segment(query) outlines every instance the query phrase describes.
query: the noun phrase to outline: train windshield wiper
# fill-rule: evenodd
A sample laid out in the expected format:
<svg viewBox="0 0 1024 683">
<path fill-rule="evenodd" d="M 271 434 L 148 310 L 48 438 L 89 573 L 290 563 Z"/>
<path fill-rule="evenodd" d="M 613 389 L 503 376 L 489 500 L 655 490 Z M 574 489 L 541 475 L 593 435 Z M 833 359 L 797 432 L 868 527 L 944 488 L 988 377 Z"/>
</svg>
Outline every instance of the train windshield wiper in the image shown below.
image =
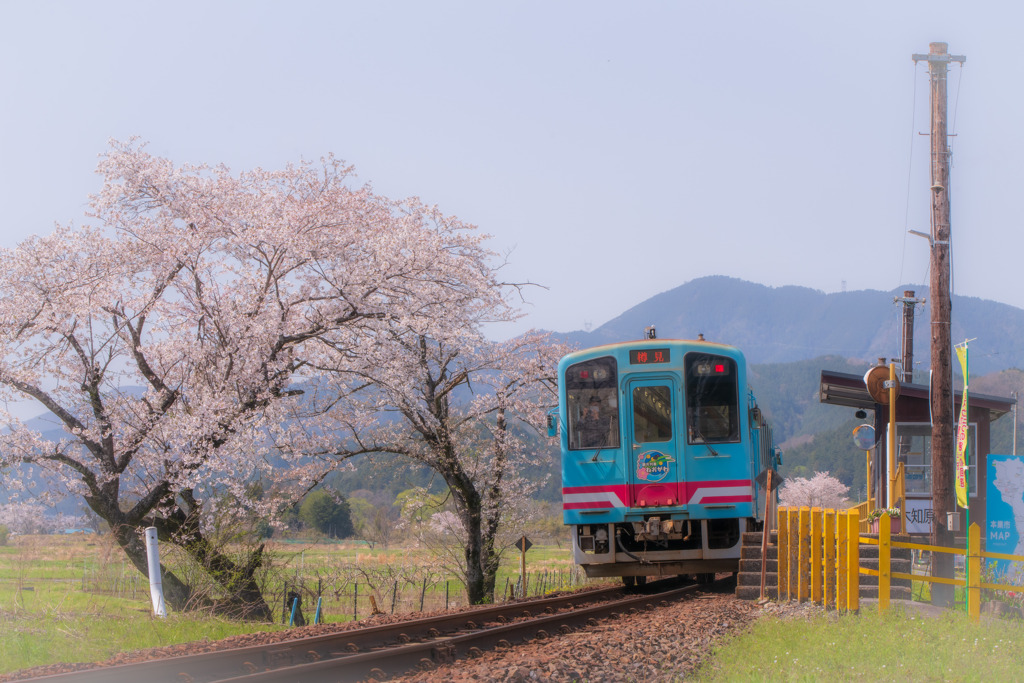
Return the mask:
<svg viewBox="0 0 1024 683">
<path fill-rule="evenodd" d="M 707 447 L 710 452 L 712 456 L 717 456 L 720 454 L 711 445 L 696 426 L 692 427 L 694 435 L 699 439 L 701 443 Z"/>
</svg>

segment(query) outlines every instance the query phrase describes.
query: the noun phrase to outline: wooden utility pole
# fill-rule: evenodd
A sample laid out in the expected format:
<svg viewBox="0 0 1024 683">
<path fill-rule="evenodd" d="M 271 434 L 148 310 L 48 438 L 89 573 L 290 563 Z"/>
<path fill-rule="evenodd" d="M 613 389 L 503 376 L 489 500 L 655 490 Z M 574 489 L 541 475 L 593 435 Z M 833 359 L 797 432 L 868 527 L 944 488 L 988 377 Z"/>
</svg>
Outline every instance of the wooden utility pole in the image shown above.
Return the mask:
<svg viewBox="0 0 1024 683">
<path fill-rule="evenodd" d="M 903 325 L 901 361 L 903 368 L 901 381 L 906 385 L 913 382 L 914 331 L 915 306 L 926 302 L 926 298 L 915 298 L 914 290 L 905 290 L 902 297 L 895 298 L 894 303 L 903 303 Z"/>
<path fill-rule="evenodd" d="M 931 409 L 932 415 L 931 445 L 932 477 L 932 507 L 933 513 L 931 541 L 933 545 L 953 547 L 954 538 L 947 525 L 948 513 L 955 510 L 954 491 L 953 396 L 951 367 L 951 336 L 950 259 L 949 149 L 947 137 L 947 74 L 949 61 L 964 62 L 967 57 L 947 54 L 947 43 L 934 42 L 927 55 L 913 54 L 914 61 L 926 61 L 929 67 L 931 111 L 931 164 L 932 196 L 930 250 L 931 349 L 932 387 Z M 932 575 L 944 578 L 953 578 L 953 555 L 948 553 L 932 553 Z M 950 606 L 953 601 L 953 586 L 933 583 L 931 592 L 933 605 Z"/>
<path fill-rule="evenodd" d="M 902 365 L 902 383 L 909 384 L 913 382 L 914 330 L 915 308 L 917 304 L 922 304 L 926 303 L 926 298 L 915 298 L 915 292 L 911 290 L 905 290 L 902 297 L 897 297 L 894 302 L 903 304 Z M 906 468 L 908 455 L 911 445 L 911 438 L 900 433 L 895 462 L 897 467 L 902 464 Z M 907 509 L 905 490 L 897 505 L 901 511 L 900 520 L 902 533 L 907 533 Z"/>
</svg>

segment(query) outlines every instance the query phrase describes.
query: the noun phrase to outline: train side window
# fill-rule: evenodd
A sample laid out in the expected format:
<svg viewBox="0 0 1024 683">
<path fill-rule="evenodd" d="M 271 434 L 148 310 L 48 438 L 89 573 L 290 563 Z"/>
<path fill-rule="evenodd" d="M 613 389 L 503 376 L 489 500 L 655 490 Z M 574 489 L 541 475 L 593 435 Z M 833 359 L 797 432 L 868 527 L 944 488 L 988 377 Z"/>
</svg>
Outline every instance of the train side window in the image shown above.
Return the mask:
<svg viewBox="0 0 1024 683">
<path fill-rule="evenodd" d="M 634 388 L 632 394 L 634 437 L 637 443 L 665 442 L 672 440 L 672 424 L 671 389 L 667 386 L 640 386 Z"/>
<path fill-rule="evenodd" d="M 688 353 L 683 365 L 686 375 L 687 428 L 689 443 L 718 443 L 739 441 L 739 398 L 737 386 L 736 364 L 734 360 L 724 356 Z"/>
<path fill-rule="evenodd" d="M 617 364 L 613 357 L 602 357 L 575 364 L 566 369 L 564 380 L 566 389 L 568 446 L 570 450 L 581 450 L 619 447 L 619 416 L 617 382 Z"/>
</svg>

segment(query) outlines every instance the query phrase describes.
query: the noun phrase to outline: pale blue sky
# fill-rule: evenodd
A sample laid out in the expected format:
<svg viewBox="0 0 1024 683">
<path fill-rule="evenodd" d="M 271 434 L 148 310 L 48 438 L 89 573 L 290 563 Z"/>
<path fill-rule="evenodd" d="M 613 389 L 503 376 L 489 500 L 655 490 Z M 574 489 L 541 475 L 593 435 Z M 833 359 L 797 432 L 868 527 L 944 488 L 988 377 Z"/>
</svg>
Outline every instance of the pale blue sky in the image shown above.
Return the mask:
<svg viewBox="0 0 1024 683">
<path fill-rule="evenodd" d="M 910 58 L 940 40 L 968 63 L 950 70 L 950 125 L 955 133 L 952 190 L 955 292 L 1024 307 L 1024 290 L 1017 282 L 1024 240 L 1017 201 L 1024 138 L 1020 38 L 1024 10 L 1013 3 L 979 5 L 939 2 L 528 2 L 73 2 L 0 0 L 0 71 L 4 104 L 0 116 L 0 200 L 3 210 L 1 246 L 10 247 L 30 234 L 49 232 L 55 222 L 79 221 L 87 195 L 99 188 L 94 167 L 109 138 L 140 136 L 154 153 L 182 162 L 271 167 L 331 152 L 355 165 L 360 178 L 391 197 L 418 196 L 494 235 L 492 248 L 509 254 L 508 279 L 534 281 L 550 288 L 530 290 L 526 321 L 498 336 L 532 326 L 561 331 L 595 327 L 650 296 L 705 275 L 724 274 L 772 286 L 799 285 L 822 290 L 888 289 L 927 281 L 927 244 L 905 229 L 928 230 L 928 115 L 927 69 Z"/>
</svg>

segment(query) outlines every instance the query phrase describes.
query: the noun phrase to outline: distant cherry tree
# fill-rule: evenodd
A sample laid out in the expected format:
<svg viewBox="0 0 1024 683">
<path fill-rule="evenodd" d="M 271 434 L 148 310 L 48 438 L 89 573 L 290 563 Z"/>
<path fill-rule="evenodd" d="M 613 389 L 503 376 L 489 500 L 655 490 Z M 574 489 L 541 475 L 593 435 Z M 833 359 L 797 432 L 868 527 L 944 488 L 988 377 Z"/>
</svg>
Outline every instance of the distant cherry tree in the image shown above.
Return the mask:
<svg viewBox="0 0 1024 683">
<path fill-rule="evenodd" d="M 44 534 L 59 533 L 69 530 L 81 530 L 87 525 L 84 516 L 57 513 L 53 514 L 42 505 L 35 503 L 7 503 L 0 506 L 0 525 L 4 525 L 12 532 L 20 534 Z"/>
<path fill-rule="evenodd" d="M 557 360 L 568 350 L 545 334 L 533 332 L 505 342 L 488 342 L 480 332 L 481 318 L 488 314 L 485 308 L 473 308 L 461 322 L 453 321 L 442 337 L 441 330 L 431 330 L 430 336 L 412 326 L 391 333 L 375 347 L 379 362 L 370 364 L 367 379 L 376 386 L 375 404 L 378 412 L 397 415 L 386 449 L 427 465 L 446 482 L 450 506 L 422 529 L 431 538 L 448 540 L 446 549 L 432 543 L 461 573 L 471 605 L 493 599 L 500 556 L 523 531 L 530 497 L 545 481 L 524 476 L 527 470 L 538 471 L 545 455 L 530 447 L 527 435 L 543 428 L 546 409 L 556 403 L 555 382 Z"/>
<path fill-rule="evenodd" d="M 798 507 L 804 506 L 811 507 L 819 507 L 827 509 L 840 509 L 848 506 L 849 502 L 848 498 L 849 488 L 837 479 L 825 472 L 817 472 L 810 479 L 799 477 L 785 480 L 779 490 L 779 505 Z"/>
<path fill-rule="evenodd" d="M 9 427 L 0 437 L 0 468 L 44 473 L 49 481 L 32 493 L 42 498 L 60 491 L 77 495 L 110 526 L 113 538 L 140 572 L 147 568 L 143 529 L 154 525 L 162 542 L 175 544 L 220 587 L 219 599 L 235 613 L 266 619 L 270 613 L 254 574 L 263 562 L 263 545 L 232 554 L 210 539 L 211 519 L 228 514 L 271 516 L 298 500 L 345 457 L 374 450 L 376 440 L 359 438 L 376 427 L 375 404 L 359 397 L 379 372 L 376 344 L 414 328 L 447 340 L 452 319 L 479 308 L 495 321 L 514 315 L 494 268 L 494 258 L 475 229 L 414 199 L 395 201 L 354 185 L 350 167 L 331 157 L 278 169 L 234 173 L 222 166 L 177 166 L 134 141 L 113 144 L 98 165 L 104 186 L 91 203 L 92 227 L 65 227 L 0 252 L 0 401 L 32 399 L 54 417 L 54 431 L 44 434 L 7 414 L 0 416 Z M 200 601 L 189 579 L 165 568 L 162 582 L 169 605 L 179 610 Z"/>
</svg>

